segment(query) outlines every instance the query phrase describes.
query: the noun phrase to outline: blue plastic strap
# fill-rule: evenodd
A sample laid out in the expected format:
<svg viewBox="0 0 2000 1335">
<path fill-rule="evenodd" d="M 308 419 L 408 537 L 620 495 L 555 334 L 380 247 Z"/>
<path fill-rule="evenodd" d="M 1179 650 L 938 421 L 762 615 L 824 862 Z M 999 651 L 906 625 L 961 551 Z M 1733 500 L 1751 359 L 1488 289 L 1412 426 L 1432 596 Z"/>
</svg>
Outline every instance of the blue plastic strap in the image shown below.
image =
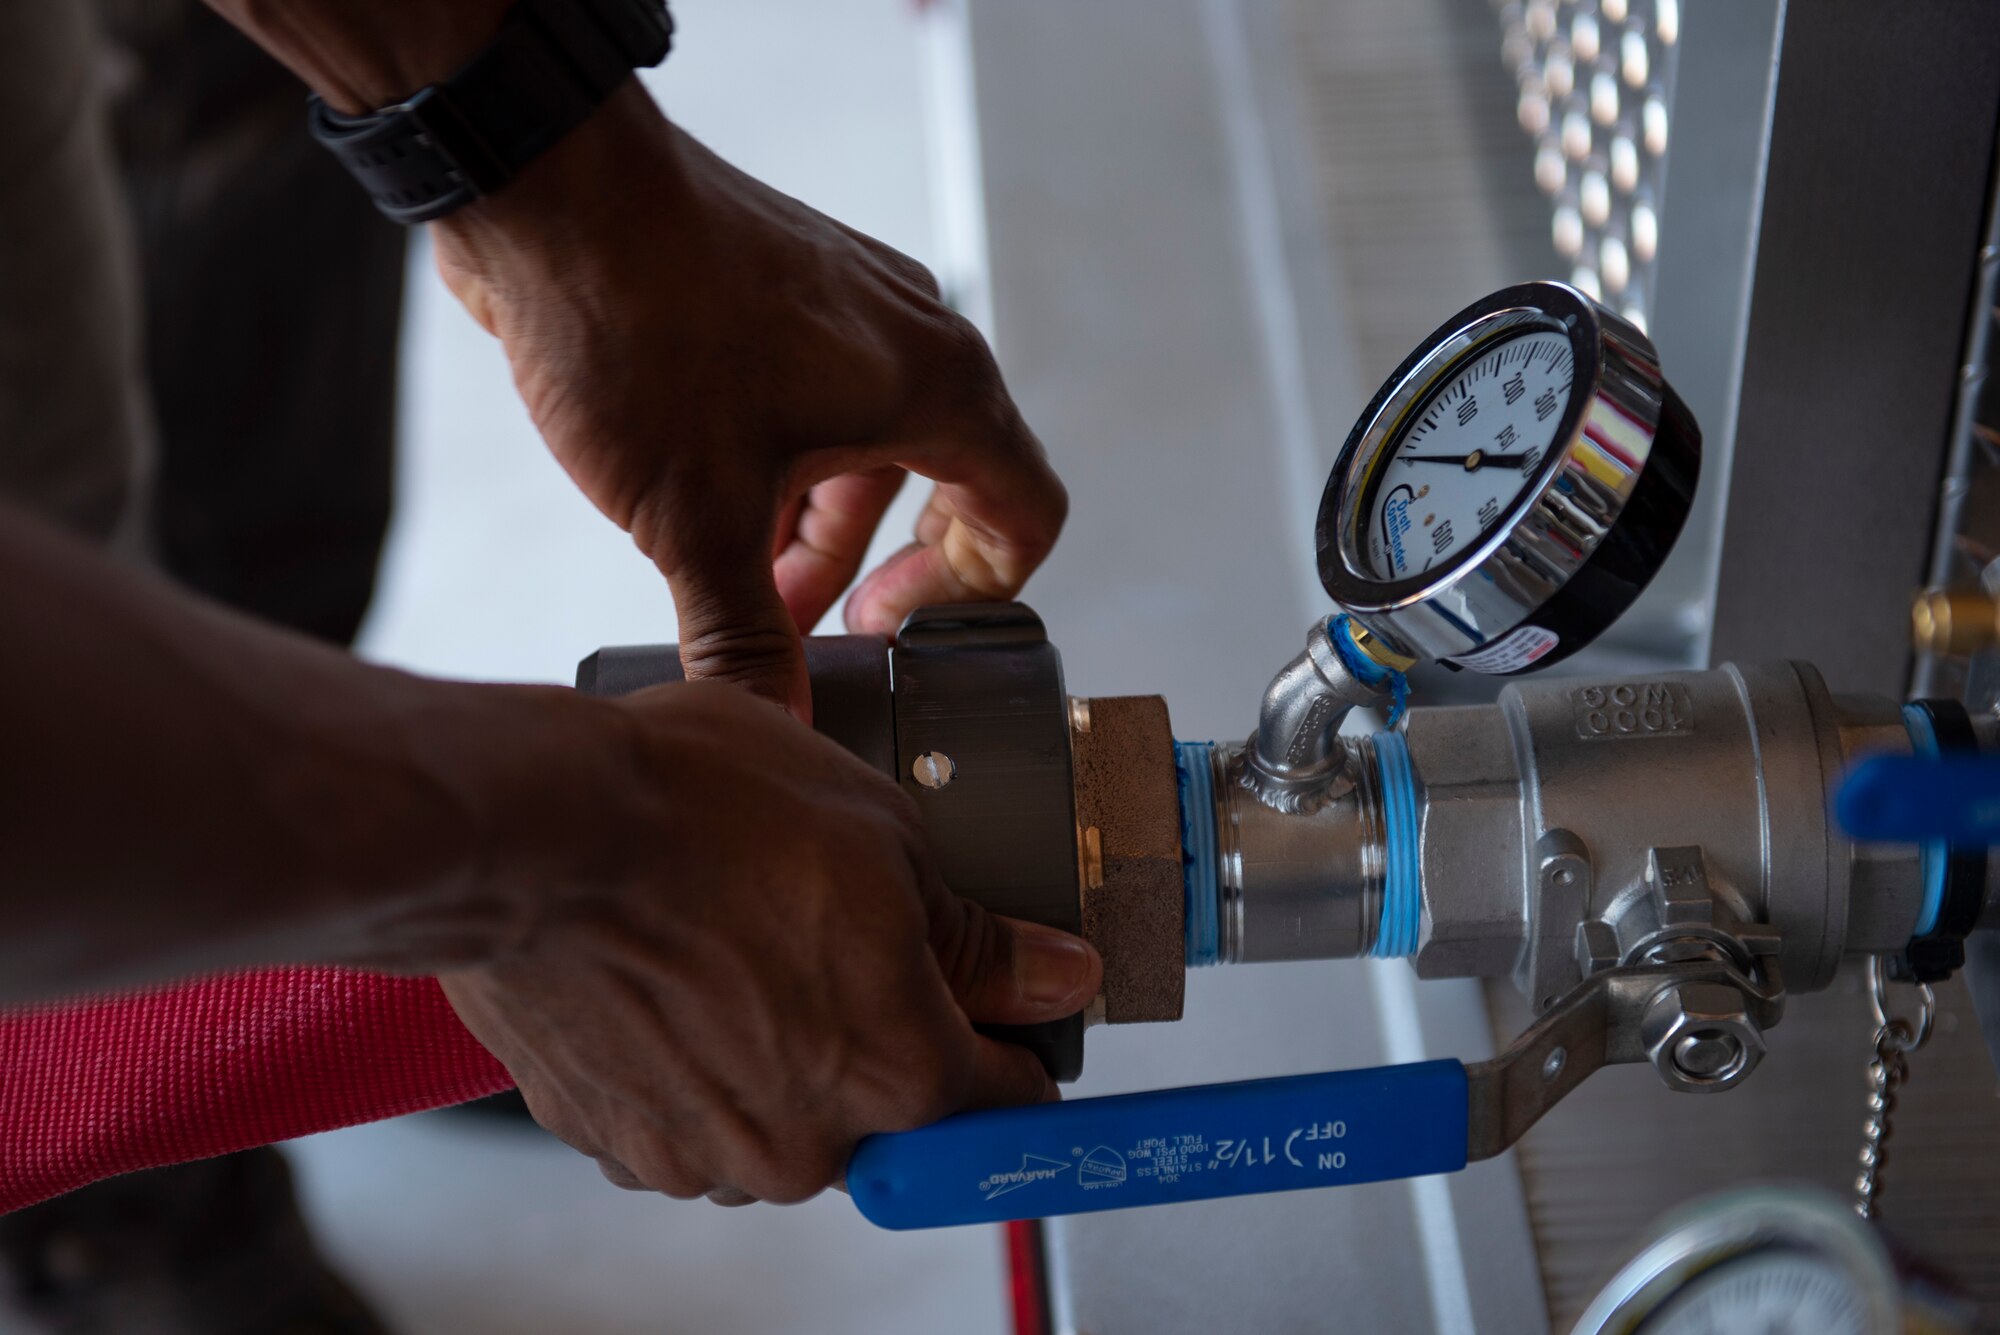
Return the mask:
<svg viewBox="0 0 2000 1335">
<path fill-rule="evenodd" d="M 1913 752 L 1918 756 L 1935 757 L 1940 754 L 1940 745 L 1929 714 L 1916 704 L 1906 704 L 1902 709 L 1902 716 L 1911 739 Z"/>
<path fill-rule="evenodd" d="M 1459 1170 L 1467 1163 L 1468 1089 L 1465 1069 L 1455 1060 L 1289 1077 L 1072 1101 L 959 1115 L 918 1131 L 869 1137 L 861 1143 L 847 1169 L 847 1187 L 864 1217 L 885 1228 L 911 1229 L 1074 1214 L 1156 1204 L 1404 1178 Z"/>
<path fill-rule="evenodd" d="M 1389 685 L 1392 697 L 1392 706 L 1384 726 L 1393 728 L 1408 710 L 1409 686 L 1407 677 L 1403 672 L 1380 663 L 1362 649 L 1355 638 L 1350 617 L 1343 613 L 1331 619 L 1328 625 L 1329 636 L 1346 669 L 1365 685 L 1374 686 Z"/>
<path fill-rule="evenodd" d="M 1174 743 L 1180 801 L 1184 880 L 1185 964 L 1191 968 L 1216 964 L 1219 954 L 1219 896 L 1212 763 L 1213 743 Z"/>
<path fill-rule="evenodd" d="M 1919 938 L 1934 931 L 1942 908 L 1949 857 L 1948 844 L 1941 837 L 1922 841 L 1921 855 L 1924 884 L 1924 900 L 1914 935 Z M 1905 705 L 1902 712 L 1915 754 L 1935 762 L 1940 754 L 1940 746 L 1932 721 L 1926 712 L 1915 705 Z"/>
<path fill-rule="evenodd" d="M 1384 731 L 1372 737 L 1384 812 L 1385 875 L 1379 927 L 1371 954 L 1379 958 L 1400 958 L 1416 953 L 1421 911 L 1420 831 L 1415 780 L 1406 742 L 1401 733 Z"/>
</svg>

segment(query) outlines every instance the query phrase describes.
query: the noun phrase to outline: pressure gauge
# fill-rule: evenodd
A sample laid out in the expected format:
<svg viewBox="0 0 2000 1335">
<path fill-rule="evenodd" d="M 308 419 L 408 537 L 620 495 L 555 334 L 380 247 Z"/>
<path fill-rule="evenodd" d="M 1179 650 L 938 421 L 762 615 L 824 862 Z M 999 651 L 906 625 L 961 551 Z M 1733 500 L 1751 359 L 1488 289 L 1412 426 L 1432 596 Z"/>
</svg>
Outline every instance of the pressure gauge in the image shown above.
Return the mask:
<svg viewBox="0 0 2000 1335">
<path fill-rule="evenodd" d="M 1636 328 L 1571 287 L 1532 282 L 1503 290 L 1466 309 L 1427 339 L 1378 392 L 1341 450 L 1321 503 L 1316 536 L 1320 575 L 1327 592 L 1372 639 L 1371 649 L 1395 667 L 1426 658 L 1501 676 L 1547 666 L 1581 649 L 1620 616 L 1657 573 L 1686 522 L 1699 472 L 1699 432 L 1690 414 L 1660 374 L 1656 351 Z"/>
<path fill-rule="evenodd" d="M 1904 1286 L 1880 1237 L 1841 1200 L 1822 1191 L 1766 1187 L 1727 1193 L 1701 1200 L 1669 1217 L 1582 1314 L 1572 1335 L 1897 1335 L 1909 1328 L 1943 1332 L 1966 1329 L 1941 1295 Z M 1905 1326 L 1906 1320 L 1921 1312 L 1925 1323 Z"/>
<path fill-rule="evenodd" d="M 1873 1335 L 1882 1328 L 1870 1326 L 1866 1296 L 1856 1278 L 1828 1257 L 1773 1246 L 1730 1261 L 1693 1278 L 1645 1322 L 1646 1335 Z"/>
</svg>

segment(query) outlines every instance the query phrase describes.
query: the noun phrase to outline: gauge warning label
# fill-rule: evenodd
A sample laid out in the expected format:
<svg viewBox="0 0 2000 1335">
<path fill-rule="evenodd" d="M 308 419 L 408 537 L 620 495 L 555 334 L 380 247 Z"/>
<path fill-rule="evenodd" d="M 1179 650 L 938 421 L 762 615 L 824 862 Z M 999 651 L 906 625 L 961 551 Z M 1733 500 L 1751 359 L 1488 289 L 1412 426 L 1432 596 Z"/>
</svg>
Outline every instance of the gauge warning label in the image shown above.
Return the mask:
<svg viewBox="0 0 2000 1335">
<path fill-rule="evenodd" d="M 1544 658 L 1560 645 L 1560 638 L 1556 633 L 1535 625 L 1523 625 L 1489 645 L 1473 653 L 1452 658 L 1447 661 L 1474 671 L 1489 674 L 1504 674 L 1521 670 Z"/>
</svg>

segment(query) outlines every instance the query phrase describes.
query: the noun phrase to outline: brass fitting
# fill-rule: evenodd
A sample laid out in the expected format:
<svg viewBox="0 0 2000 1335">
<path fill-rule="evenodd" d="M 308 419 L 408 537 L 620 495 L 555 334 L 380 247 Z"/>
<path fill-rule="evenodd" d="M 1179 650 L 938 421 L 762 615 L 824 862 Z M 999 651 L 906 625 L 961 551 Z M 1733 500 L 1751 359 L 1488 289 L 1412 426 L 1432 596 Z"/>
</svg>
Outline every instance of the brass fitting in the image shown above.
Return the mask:
<svg viewBox="0 0 2000 1335">
<path fill-rule="evenodd" d="M 1173 738 L 1166 705 L 1159 696 L 1114 698 L 1070 699 L 1069 719 L 1074 770 L 1083 935 L 1097 947 L 1104 961 L 1103 1020 L 1112 1024 L 1180 1019 L 1185 981 L 1184 885 L 1179 791 Z"/>
<path fill-rule="evenodd" d="M 1912 607 L 1912 641 L 1917 652 L 1939 656 L 1961 656 L 1974 654 L 2000 643 L 2000 602 L 1977 590 L 1929 590 L 1918 595 Z"/>
</svg>

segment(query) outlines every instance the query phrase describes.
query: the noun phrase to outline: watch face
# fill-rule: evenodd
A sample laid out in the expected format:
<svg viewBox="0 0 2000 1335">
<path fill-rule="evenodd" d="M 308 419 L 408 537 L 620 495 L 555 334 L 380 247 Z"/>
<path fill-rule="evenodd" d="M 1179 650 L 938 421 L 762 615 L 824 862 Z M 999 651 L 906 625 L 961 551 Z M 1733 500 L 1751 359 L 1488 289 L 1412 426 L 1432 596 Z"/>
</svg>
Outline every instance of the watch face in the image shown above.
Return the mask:
<svg viewBox="0 0 2000 1335">
<path fill-rule="evenodd" d="M 1491 534 L 1518 497 L 1535 483 L 1548 456 L 1574 384 L 1574 361 L 1566 333 L 1540 328 L 1478 348 L 1409 416 L 1407 429 L 1389 445 L 1368 506 L 1367 560 L 1373 576 L 1386 582 L 1440 569 Z"/>
</svg>

